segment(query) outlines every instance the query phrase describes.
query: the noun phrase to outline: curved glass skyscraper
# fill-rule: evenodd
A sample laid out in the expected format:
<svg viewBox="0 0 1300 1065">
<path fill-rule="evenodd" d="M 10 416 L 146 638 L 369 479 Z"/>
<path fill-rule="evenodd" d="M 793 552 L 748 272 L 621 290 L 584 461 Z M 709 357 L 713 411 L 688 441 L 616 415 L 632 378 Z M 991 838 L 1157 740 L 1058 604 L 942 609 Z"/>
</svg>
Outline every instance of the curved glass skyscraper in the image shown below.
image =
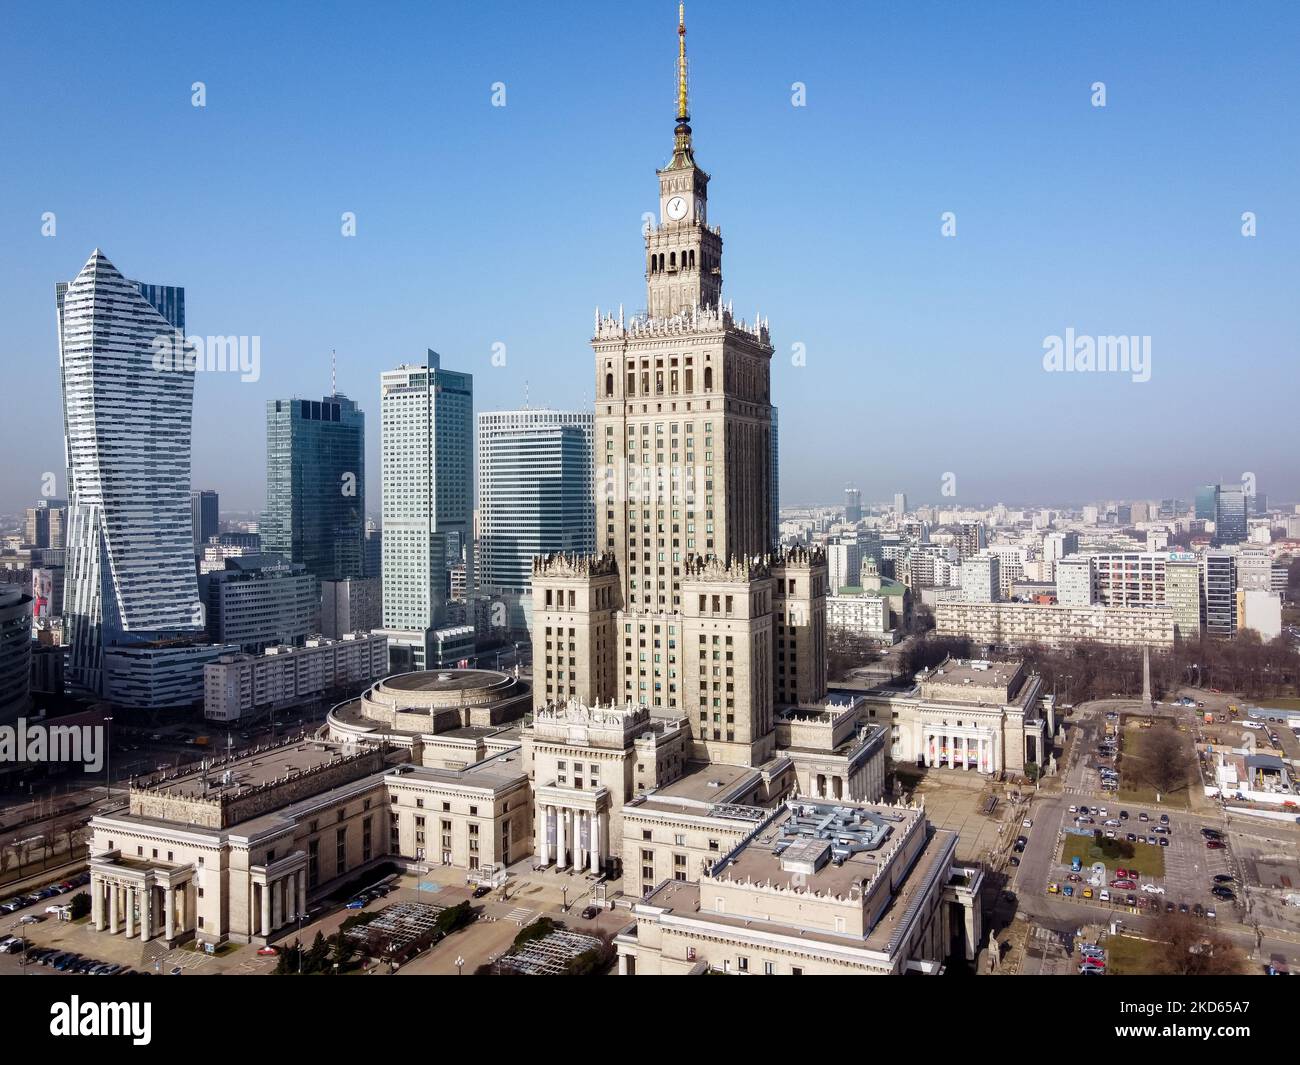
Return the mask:
<svg viewBox="0 0 1300 1065">
<path fill-rule="evenodd" d="M 69 679 L 71 686 L 102 693 L 104 648 L 136 645 L 202 630 L 194 560 L 190 501 L 191 427 L 194 369 L 181 360 L 156 357 L 160 351 L 177 351 L 184 334 L 184 289 L 128 281 L 97 248 L 73 282 L 56 288 L 69 501 L 65 601 L 70 646 Z"/>
</svg>

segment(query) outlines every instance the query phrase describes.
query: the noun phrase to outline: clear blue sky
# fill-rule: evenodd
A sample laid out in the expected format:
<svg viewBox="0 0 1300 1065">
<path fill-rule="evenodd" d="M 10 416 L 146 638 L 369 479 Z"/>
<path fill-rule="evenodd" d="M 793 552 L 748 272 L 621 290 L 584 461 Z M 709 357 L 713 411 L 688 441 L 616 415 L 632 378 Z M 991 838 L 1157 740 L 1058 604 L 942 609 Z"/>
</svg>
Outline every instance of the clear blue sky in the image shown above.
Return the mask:
<svg viewBox="0 0 1300 1065">
<path fill-rule="evenodd" d="M 723 228 L 725 293 L 745 316 L 769 315 L 775 346 L 772 393 L 781 410 L 783 502 L 834 500 L 851 479 L 870 497 L 937 498 L 942 473 L 956 473 L 957 502 L 1191 496 L 1196 484 L 1252 471 L 1271 500 L 1300 497 L 1293 433 L 1300 329 L 1300 154 L 1297 124 L 1300 18 L 1295 4 L 696 3 L 687 7 L 697 158 L 711 174 L 711 220 Z M 339 388 L 359 400 L 369 417 L 371 485 L 378 485 L 378 372 L 437 348 L 446 366 L 474 373 L 478 410 L 533 404 L 588 407 L 594 378 L 589 341 L 594 306 L 644 305 L 640 215 L 656 208 L 654 170 L 669 158 L 673 121 L 675 3 L 259 5 L 9 4 L 0 49 L 0 358 L 5 366 L 0 508 L 36 499 L 43 470 L 63 471 L 53 292 L 99 246 L 128 277 L 186 286 L 189 333 L 262 336 L 262 380 L 199 375 L 194 418 L 194 486 L 219 489 L 224 508 L 262 506 L 266 399 L 328 392 L 330 348 L 339 350 Z M 1066 332 L 1152 336 L 1152 379 L 1043 372 L 1043 338 Z M 357 212 L 358 237 L 340 236 L 341 212 Z M 1259 236 L 1241 237 L 1241 212 L 1256 212 Z M 956 212 L 957 238 L 940 237 L 943 211 Z M 207 84 L 207 108 L 191 107 L 192 82 Z M 1092 82 L 1106 82 L 1107 107 L 1090 106 Z M 793 82 L 807 84 L 807 107 L 791 107 Z M 507 107 L 491 107 L 492 83 L 505 82 Z M 57 237 L 40 235 L 45 211 L 57 214 Z M 807 366 L 791 366 L 793 343 L 806 345 Z M 507 366 L 491 365 L 496 342 L 506 344 Z"/>
</svg>

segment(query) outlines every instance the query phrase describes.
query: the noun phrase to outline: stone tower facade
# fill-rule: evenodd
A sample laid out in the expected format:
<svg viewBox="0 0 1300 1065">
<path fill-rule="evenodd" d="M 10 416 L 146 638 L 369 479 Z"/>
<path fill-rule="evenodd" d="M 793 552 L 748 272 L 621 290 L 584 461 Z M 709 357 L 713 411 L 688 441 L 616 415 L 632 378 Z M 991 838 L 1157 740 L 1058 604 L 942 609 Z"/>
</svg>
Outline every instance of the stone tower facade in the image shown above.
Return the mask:
<svg viewBox="0 0 1300 1065">
<path fill-rule="evenodd" d="M 658 174 L 660 217 L 645 233 L 646 311 L 630 317 L 597 311 L 594 338 L 596 397 L 594 444 L 597 549 L 604 553 L 599 569 L 577 577 L 534 569 L 535 638 L 534 673 L 538 706 L 563 696 L 646 706 L 653 716 L 684 719 L 690 730 L 693 759 L 758 766 L 775 751 L 774 709 L 784 695 L 818 701 L 825 695 L 824 628 L 826 569 L 822 554 L 772 558 L 770 364 L 773 350 L 766 321 L 742 322 L 722 300 L 721 232 L 707 222 L 708 175 L 695 163 L 686 89 L 685 26 L 679 25 L 679 96 L 672 157 Z M 580 618 L 582 601 L 604 604 L 585 622 Z"/>
</svg>

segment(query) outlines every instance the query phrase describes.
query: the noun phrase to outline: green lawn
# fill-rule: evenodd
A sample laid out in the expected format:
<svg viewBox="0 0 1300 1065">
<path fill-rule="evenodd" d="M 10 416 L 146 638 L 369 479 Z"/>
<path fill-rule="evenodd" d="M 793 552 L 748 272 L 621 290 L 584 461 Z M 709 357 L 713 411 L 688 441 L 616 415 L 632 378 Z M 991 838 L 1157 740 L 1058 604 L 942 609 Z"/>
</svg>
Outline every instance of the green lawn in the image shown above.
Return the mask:
<svg viewBox="0 0 1300 1065">
<path fill-rule="evenodd" d="M 1108 937 L 1105 943 L 1107 954 L 1107 971 L 1109 975 L 1144 975 L 1154 973 L 1154 955 L 1158 945 L 1149 941 L 1126 935 Z"/>
<path fill-rule="evenodd" d="M 1188 783 L 1175 792 L 1163 794 L 1158 804 L 1155 790 L 1138 782 L 1135 773 L 1126 771 L 1126 762 L 1131 769 L 1142 758 L 1142 743 L 1150 731 L 1139 726 L 1131 719 L 1125 719 L 1124 724 L 1120 766 L 1121 787 L 1117 794 L 1118 800 L 1127 804 L 1153 806 L 1157 805 L 1177 809 L 1189 809 L 1189 804 L 1191 776 Z M 1187 747 L 1192 753 L 1194 773 L 1194 742 L 1190 733 L 1178 733 L 1185 739 Z"/>
<path fill-rule="evenodd" d="M 1260 706 L 1271 707 L 1278 709 L 1300 710 L 1300 698 L 1290 697 L 1277 697 L 1259 700 Z"/>
<path fill-rule="evenodd" d="M 1061 863 L 1070 865 L 1075 855 L 1080 858 L 1085 870 L 1098 860 L 1104 863 L 1110 877 L 1116 868 L 1135 869 L 1144 876 L 1159 877 L 1164 876 L 1164 859 L 1163 848 L 1142 842 L 1129 843 L 1118 840 L 1134 850 L 1132 857 L 1105 857 L 1097 848 L 1092 837 L 1066 833 L 1061 854 Z"/>
</svg>

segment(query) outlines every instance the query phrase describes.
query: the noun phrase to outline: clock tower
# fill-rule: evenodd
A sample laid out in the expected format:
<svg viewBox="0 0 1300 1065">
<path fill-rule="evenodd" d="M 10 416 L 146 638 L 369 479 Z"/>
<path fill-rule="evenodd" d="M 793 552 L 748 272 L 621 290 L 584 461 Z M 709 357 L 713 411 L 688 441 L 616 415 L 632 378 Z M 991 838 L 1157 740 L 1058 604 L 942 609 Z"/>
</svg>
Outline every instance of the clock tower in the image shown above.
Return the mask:
<svg viewBox="0 0 1300 1065">
<path fill-rule="evenodd" d="M 659 171 L 659 221 L 646 232 L 647 314 L 652 318 L 665 318 L 698 308 L 717 308 L 721 300 L 721 231 L 707 224 L 707 190 L 709 175 L 695 164 L 689 118 L 684 5 L 679 6 L 677 110 L 673 155 L 666 167 Z"/>
</svg>

